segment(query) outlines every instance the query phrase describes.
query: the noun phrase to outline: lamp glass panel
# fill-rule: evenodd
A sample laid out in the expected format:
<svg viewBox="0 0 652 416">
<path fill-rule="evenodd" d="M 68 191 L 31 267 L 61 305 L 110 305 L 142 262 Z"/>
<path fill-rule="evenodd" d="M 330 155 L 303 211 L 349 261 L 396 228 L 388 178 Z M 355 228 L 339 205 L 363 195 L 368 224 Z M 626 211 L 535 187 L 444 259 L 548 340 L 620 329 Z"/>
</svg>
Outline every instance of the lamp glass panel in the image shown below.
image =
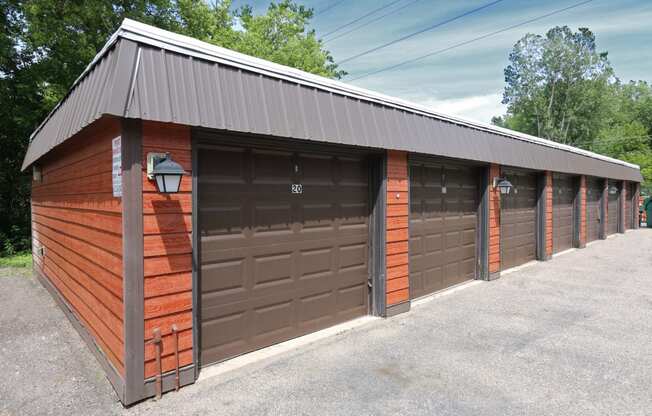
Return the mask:
<svg viewBox="0 0 652 416">
<path fill-rule="evenodd" d="M 155 178 L 158 190 L 163 193 L 166 192 L 164 175 L 156 175 Z"/>
<path fill-rule="evenodd" d="M 165 192 L 170 193 L 174 193 L 178 192 L 180 186 L 181 176 L 181 175 L 172 174 L 169 174 L 165 175 L 161 175 L 164 177 L 166 190 Z"/>
</svg>

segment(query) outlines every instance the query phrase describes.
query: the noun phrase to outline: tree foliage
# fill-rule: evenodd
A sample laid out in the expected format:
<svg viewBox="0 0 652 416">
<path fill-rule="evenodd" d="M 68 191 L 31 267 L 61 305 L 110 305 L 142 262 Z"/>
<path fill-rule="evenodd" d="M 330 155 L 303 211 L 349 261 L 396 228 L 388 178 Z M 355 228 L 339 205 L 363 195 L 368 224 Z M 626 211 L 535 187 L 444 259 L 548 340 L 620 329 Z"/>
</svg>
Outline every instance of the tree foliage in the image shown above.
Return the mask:
<svg viewBox="0 0 652 416">
<path fill-rule="evenodd" d="M 531 34 L 526 35 L 516 43 L 509 57 L 509 64 L 504 71 L 506 84 L 503 95 L 503 103 L 507 105 L 507 114 L 493 119 L 494 124 L 559 142 L 576 146 L 641 165 L 645 180 L 644 187 L 651 188 L 652 182 L 652 88 L 644 81 L 623 83 L 618 79 L 608 59 L 607 52 L 598 52 L 594 34 L 588 28 L 581 28 L 575 33 L 565 26 L 550 29 L 544 36 Z"/>
<path fill-rule="evenodd" d="M 19 172 L 30 134 L 64 95 L 75 80 L 118 27 L 124 18 L 130 18 L 165 29 L 197 38 L 218 45 L 324 76 L 338 78 L 344 75 L 338 68 L 330 54 L 307 26 L 312 16 L 312 10 L 296 4 L 291 0 L 272 0 L 265 14 L 255 15 L 249 5 L 234 9 L 231 0 L 212 1 L 196 0 L 86 0 L 82 2 L 74 0 L 0 0 L 0 111 L 0 216 L 0 255 L 27 248 L 29 244 L 29 175 Z"/>
</svg>

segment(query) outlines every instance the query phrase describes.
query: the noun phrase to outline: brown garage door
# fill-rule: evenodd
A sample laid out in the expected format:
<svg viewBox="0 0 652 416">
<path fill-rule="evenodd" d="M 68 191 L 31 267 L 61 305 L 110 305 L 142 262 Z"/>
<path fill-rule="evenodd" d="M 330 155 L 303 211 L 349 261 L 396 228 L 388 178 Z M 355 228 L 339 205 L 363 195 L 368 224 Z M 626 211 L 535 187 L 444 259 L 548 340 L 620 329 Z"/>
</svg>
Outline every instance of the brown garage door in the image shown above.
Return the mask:
<svg viewBox="0 0 652 416">
<path fill-rule="evenodd" d="M 199 152 L 199 215 L 201 238 L 201 360 L 204 365 L 216 362 L 366 314 L 368 301 L 368 168 L 364 157 L 233 147 L 202 147 Z"/>
<path fill-rule="evenodd" d="M 600 238 L 601 218 L 601 204 L 604 180 L 597 178 L 592 178 L 587 178 L 586 205 L 587 210 L 586 215 L 587 242 L 598 240 Z"/>
<path fill-rule="evenodd" d="M 410 168 L 410 214 L 409 229 L 410 237 L 409 254 L 410 286 L 411 298 L 416 298 L 474 278 L 475 276 L 479 170 L 473 167 L 452 165 L 427 162 L 412 161 Z"/>
<path fill-rule="evenodd" d="M 500 234 L 501 266 L 502 270 L 517 266 L 536 259 L 536 216 L 537 194 L 537 177 L 536 173 L 505 170 L 502 174 L 514 185 L 509 195 L 501 195 L 501 230 Z"/>
<path fill-rule="evenodd" d="M 609 180 L 608 203 L 608 213 L 607 217 L 608 221 L 607 230 L 607 235 L 614 234 L 618 232 L 619 215 L 620 215 L 619 203 L 620 185 L 618 182 Z"/>
<path fill-rule="evenodd" d="M 558 174 L 554 174 L 553 179 L 553 252 L 556 253 L 572 248 L 573 242 L 573 219 L 575 191 L 575 178 L 568 175 Z"/>
</svg>

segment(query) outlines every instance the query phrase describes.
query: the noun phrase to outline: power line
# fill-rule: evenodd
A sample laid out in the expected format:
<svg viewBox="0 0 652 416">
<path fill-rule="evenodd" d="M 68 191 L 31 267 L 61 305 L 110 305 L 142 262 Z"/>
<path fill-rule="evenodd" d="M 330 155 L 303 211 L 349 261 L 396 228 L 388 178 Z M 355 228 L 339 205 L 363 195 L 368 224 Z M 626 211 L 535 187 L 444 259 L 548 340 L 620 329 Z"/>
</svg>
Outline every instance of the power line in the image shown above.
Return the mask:
<svg viewBox="0 0 652 416">
<path fill-rule="evenodd" d="M 338 65 L 345 63 L 358 58 L 400 42 L 418 35 L 431 30 L 442 26 L 457 20 L 494 5 L 503 1 L 504 0 L 495 0 L 484 5 L 448 19 L 407 35 L 371 49 L 362 52 L 338 62 Z"/>
<path fill-rule="evenodd" d="M 329 11 L 338 5 L 344 2 L 346 0 L 340 0 L 334 2 L 328 6 L 321 10 L 316 12 L 313 17 L 315 17 Z"/>
<path fill-rule="evenodd" d="M 387 8 L 403 0 L 395 0 L 383 6 L 377 8 L 353 20 L 330 31 L 321 37 L 326 37 L 340 30 L 358 22 L 359 21 L 367 17 L 376 13 L 377 12 Z"/>
<path fill-rule="evenodd" d="M 348 80 L 349 81 L 354 81 L 383 72 L 393 70 L 399 67 L 419 61 L 451 50 L 463 46 L 467 45 L 476 41 L 482 40 L 495 35 L 532 23 L 562 12 L 570 10 L 591 2 L 594 0 L 586 0 L 567 7 L 555 10 L 551 12 L 525 21 L 472 39 L 448 47 L 408 60 L 364 74 Z"/>
<path fill-rule="evenodd" d="M 330 42 L 340 38 L 348 34 L 358 30 L 383 18 L 404 9 L 409 6 L 421 0 L 413 0 L 399 7 L 384 14 L 369 21 L 351 29 L 329 39 L 324 41 L 324 43 Z"/>
</svg>

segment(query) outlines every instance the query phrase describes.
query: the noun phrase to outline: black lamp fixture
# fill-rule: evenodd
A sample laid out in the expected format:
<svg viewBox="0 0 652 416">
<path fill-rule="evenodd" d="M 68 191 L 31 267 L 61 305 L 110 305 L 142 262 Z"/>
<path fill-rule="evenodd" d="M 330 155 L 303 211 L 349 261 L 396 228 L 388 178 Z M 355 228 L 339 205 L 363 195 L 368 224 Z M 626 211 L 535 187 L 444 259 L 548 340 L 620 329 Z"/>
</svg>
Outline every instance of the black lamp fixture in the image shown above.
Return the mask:
<svg viewBox="0 0 652 416">
<path fill-rule="evenodd" d="M 509 194 L 512 187 L 512 184 L 505 178 L 494 177 L 493 180 L 493 187 L 499 189 L 500 193 L 505 195 Z"/>
<path fill-rule="evenodd" d="M 611 186 L 609 189 L 609 194 L 614 195 L 618 193 L 618 188 L 615 186 Z"/>
<path fill-rule="evenodd" d="M 155 180 L 159 192 L 164 193 L 177 193 L 179 190 L 182 176 L 186 174 L 181 165 L 178 163 L 172 160 L 169 153 L 150 153 L 147 160 L 148 176 L 150 180 Z"/>
</svg>

